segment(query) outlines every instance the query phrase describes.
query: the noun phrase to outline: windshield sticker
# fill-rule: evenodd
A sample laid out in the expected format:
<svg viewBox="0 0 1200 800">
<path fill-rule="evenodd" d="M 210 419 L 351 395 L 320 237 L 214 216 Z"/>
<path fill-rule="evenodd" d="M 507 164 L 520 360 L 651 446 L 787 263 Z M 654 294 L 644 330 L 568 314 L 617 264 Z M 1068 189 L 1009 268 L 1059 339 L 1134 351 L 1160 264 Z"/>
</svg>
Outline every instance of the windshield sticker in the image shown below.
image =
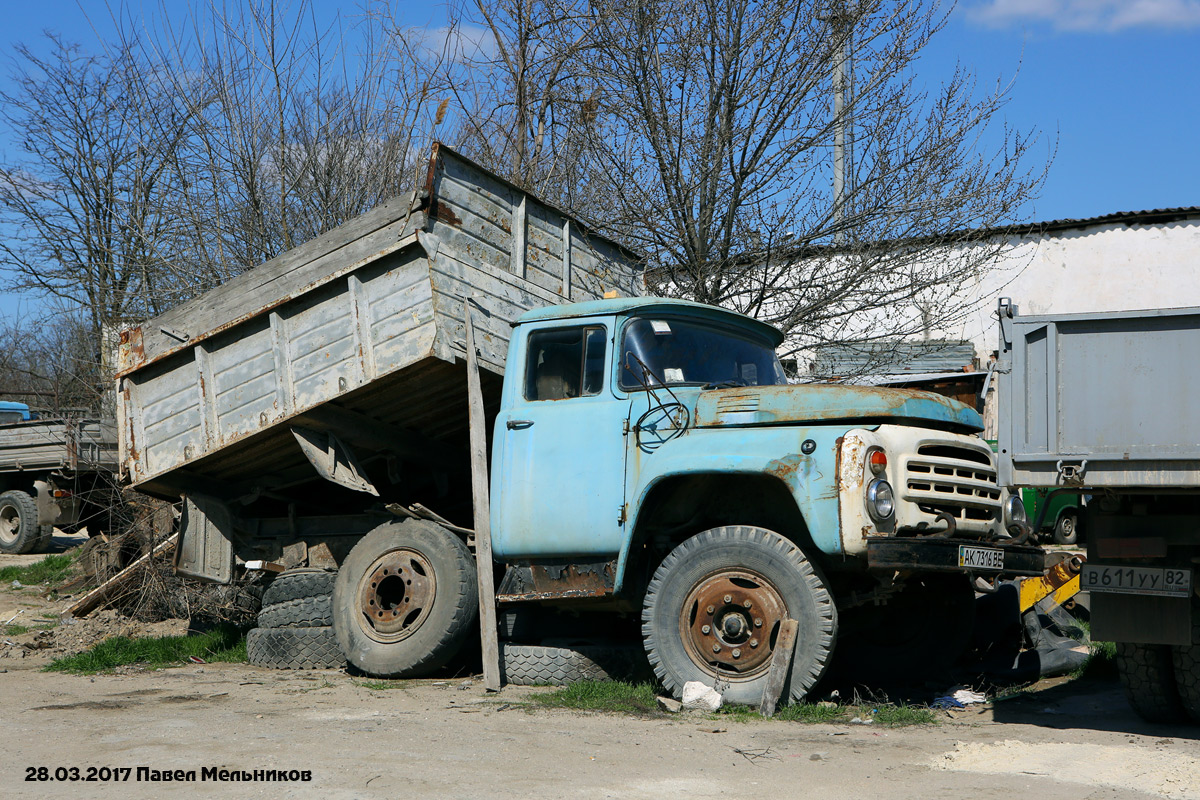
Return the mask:
<svg viewBox="0 0 1200 800">
<path fill-rule="evenodd" d="M 672 333 L 669 323 L 665 321 L 657 320 L 650 321 L 653 332 L 657 335 L 668 335 Z"/>
<path fill-rule="evenodd" d="M 747 385 L 758 385 L 757 365 L 753 363 L 741 364 L 741 374 L 742 382 Z"/>
<path fill-rule="evenodd" d="M 684 382 L 684 373 L 682 369 L 678 368 L 666 368 L 664 371 L 664 381 L 667 383 L 680 383 Z"/>
</svg>

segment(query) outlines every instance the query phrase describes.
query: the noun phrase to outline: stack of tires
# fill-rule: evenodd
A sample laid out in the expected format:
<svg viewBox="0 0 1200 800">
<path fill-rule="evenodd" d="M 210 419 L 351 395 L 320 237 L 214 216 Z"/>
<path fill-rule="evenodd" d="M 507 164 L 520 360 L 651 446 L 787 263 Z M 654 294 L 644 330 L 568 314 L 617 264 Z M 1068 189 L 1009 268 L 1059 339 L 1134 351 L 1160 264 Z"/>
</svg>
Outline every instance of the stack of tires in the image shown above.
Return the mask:
<svg viewBox="0 0 1200 800">
<path fill-rule="evenodd" d="M 279 669 L 322 669 L 343 667 L 346 660 L 339 648 L 332 626 L 332 606 L 331 597 L 337 572 L 312 568 L 301 568 L 280 573 L 264 591 L 257 626 L 247 634 L 247 656 L 250 664 Z"/>
</svg>

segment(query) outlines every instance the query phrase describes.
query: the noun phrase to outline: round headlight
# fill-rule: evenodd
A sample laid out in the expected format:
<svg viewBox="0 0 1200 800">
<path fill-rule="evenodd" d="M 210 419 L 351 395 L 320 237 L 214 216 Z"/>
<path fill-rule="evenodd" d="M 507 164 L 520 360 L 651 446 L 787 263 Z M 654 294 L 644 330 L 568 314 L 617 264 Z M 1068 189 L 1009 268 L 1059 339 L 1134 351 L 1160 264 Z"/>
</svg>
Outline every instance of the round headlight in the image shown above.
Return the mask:
<svg viewBox="0 0 1200 800">
<path fill-rule="evenodd" d="M 1027 515 L 1025 507 L 1019 494 L 1011 494 L 1005 504 L 1005 515 L 1008 524 L 1023 524 L 1027 522 Z"/>
<path fill-rule="evenodd" d="M 895 510 L 895 504 L 893 490 L 890 484 L 886 480 L 876 479 L 869 484 L 866 494 L 866 502 L 868 511 L 875 521 L 883 521 L 891 518 Z"/>
</svg>

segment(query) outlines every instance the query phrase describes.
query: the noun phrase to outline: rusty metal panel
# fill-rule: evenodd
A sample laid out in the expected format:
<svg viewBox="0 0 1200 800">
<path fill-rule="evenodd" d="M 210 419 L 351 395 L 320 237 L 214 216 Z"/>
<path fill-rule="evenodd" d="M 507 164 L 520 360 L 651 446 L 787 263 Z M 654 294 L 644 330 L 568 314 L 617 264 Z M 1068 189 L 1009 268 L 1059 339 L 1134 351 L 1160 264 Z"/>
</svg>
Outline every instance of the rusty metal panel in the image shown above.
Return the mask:
<svg viewBox="0 0 1200 800">
<path fill-rule="evenodd" d="M 221 442 L 247 434 L 280 417 L 282 412 L 279 406 L 271 330 L 266 320 L 256 320 L 253 325 L 245 326 L 236 341 L 225 341 L 210 349 L 209 360 L 215 405 L 216 434 Z"/>
<path fill-rule="evenodd" d="M 172 468 L 197 455 L 206 449 L 201 428 L 201 420 L 199 374 L 194 357 L 189 352 L 180 355 L 133 383 L 132 399 L 136 402 L 134 412 L 138 417 L 136 422 L 141 434 L 130 448 L 141 452 L 142 462 L 136 471 L 146 474 L 152 474 Z"/>
</svg>

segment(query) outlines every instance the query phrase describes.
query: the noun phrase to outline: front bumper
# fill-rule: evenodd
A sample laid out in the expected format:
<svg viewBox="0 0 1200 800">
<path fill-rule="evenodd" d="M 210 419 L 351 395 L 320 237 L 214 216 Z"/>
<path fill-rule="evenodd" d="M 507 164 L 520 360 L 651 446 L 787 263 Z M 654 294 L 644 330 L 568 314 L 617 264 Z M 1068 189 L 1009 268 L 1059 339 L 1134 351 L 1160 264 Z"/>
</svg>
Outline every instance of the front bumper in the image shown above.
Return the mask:
<svg viewBox="0 0 1200 800">
<path fill-rule="evenodd" d="M 940 572 L 972 573 L 987 576 L 1043 576 L 1045 569 L 1045 553 L 1040 547 L 1027 545 L 993 545 L 960 538 L 938 538 L 924 537 L 894 537 L 869 539 L 867 543 L 868 568 Z M 1003 566 L 999 568 L 961 566 L 963 547 L 979 550 L 998 551 L 1003 554 Z"/>
</svg>

